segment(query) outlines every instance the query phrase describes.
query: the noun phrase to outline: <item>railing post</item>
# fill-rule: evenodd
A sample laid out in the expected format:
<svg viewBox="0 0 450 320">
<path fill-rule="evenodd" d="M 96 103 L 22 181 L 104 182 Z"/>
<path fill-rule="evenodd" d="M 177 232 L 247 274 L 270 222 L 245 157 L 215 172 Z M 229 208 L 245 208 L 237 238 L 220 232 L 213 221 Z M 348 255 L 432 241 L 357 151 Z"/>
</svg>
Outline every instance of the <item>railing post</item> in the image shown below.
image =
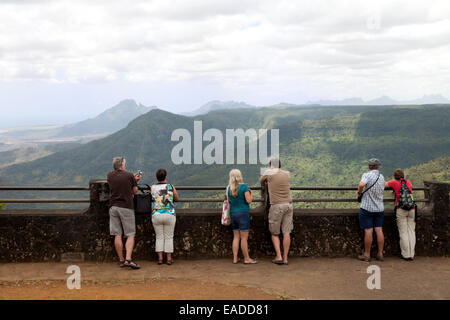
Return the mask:
<svg viewBox="0 0 450 320">
<path fill-rule="evenodd" d="M 261 205 L 264 212 L 268 215 L 269 205 L 269 200 L 268 187 L 266 183 L 261 183 L 261 197 L 262 201 Z"/>
<path fill-rule="evenodd" d="M 109 186 L 105 179 L 92 179 L 89 181 L 90 195 L 90 211 L 95 213 L 101 214 L 108 211 L 108 204 L 110 196 Z"/>
<path fill-rule="evenodd" d="M 450 205 L 449 204 L 450 199 L 449 198 L 450 184 L 446 183 L 438 182 L 424 181 L 424 185 L 430 189 L 425 193 L 429 201 L 428 208 L 432 214 L 432 237 L 433 244 L 432 246 L 436 248 L 436 253 L 439 255 L 444 255 L 449 253 L 449 227 L 448 222 Z"/>
</svg>

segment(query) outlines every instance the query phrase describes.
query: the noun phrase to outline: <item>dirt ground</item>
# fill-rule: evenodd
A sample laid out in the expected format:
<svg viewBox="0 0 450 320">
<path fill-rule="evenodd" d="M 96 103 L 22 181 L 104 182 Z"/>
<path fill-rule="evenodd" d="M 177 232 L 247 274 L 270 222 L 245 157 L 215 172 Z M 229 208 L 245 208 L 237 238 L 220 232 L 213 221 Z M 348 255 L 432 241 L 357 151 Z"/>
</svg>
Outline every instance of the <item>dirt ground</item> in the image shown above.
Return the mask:
<svg viewBox="0 0 450 320">
<path fill-rule="evenodd" d="M 82 285 L 80 290 L 74 289 L 68 290 L 65 281 L 35 281 L 29 282 L 7 283 L 0 284 L 0 299 L 31 300 L 82 300 L 86 299 L 93 300 L 120 300 L 124 299 L 137 300 L 209 300 L 230 300 L 234 299 L 241 300 L 249 299 L 256 300 L 267 300 L 280 299 L 276 295 L 272 295 L 258 289 L 250 288 L 234 285 L 223 285 L 216 283 L 179 279 L 159 279 L 161 280 L 128 281 L 90 282 Z"/>
<path fill-rule="evenodd" d="M 240 299 L 386 299 L 450 299 L 450 259 L 445 257 L 418 257 L 410 263 L 395 257 L 387 257 L 384 262 L 365 263 L 352 258 L 291 258 L 289 264 L 281 266 L 272 264 L 268 258 L 261 259 L 257 265 L 232 264 L 230 259 L 188 260 L 178 260 L 171 266 L 164 265 L 159 266 L 153 261 L 137 261 L 141 266 L 140 270 L 121 269 L 114 263 L 0 263 L 0 299 L 174 299 L 208 299 L 217 300 Z M 81 272 L 81 290 L 69 290 L 66 286 L 67 277 L 66 270 L 69 265 L 79 265 Z M 367 268 L 371 265 L 380 266 L 381 289 L 368 290 L 367 285 L 368 273 Z"/>
</svg>

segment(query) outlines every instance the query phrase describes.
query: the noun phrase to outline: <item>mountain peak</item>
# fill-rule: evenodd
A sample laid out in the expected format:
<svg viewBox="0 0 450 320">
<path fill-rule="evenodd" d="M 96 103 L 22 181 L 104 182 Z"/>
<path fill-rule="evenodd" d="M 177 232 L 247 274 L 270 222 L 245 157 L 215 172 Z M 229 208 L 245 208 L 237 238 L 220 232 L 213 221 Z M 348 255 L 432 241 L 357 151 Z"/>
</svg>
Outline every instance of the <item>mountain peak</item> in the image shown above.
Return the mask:
<svg viewBox="0 0 450 320">
<path fill-rule="evenodd" d="M 137 105 L 136 101 L 133 99 L 125 99 L 121 101 L 116 105 Z"/>
<path fill-rule="evenodd" d="M 322 100 L 310 102 L 306 104 L 336 105 L 396 105 L 415 104 L 419 105 L 424 104 L 446 104 L 450 103 L 450 100 L 445 97 L 441 94 L 428 94 L 421 97 L 417 99 L 398 101 L 386 95 L 383 95 L 377 98 L 371 100 L 365 101 L 362 99 L 357 97 L 344 99 L 340 100 Z"/>
<path fill-rule="evenodd" d="M 157 107 L 148 107 L 141 104 L 137 104 L 135 100 L 131 99 L 124 99 L 114 106 L 104 111 L 96 117 L 72 124 L 64 127 L 59 134 L 59 136 L 80 136 L 88 134 L 105 134 L 117 131 L 125 127 L 130 121 L 151 110 Z"/>
<path fill-rule="evenodd" d="M 227 109 L 246 108 L 252 108 L 253 106 L 241 101 L 242 102 L 232 101 L 233 100 L 227 101 L 213 100 L 208 102 L 192 112 L 186 113 L 183 115 L 192 116 L 199 115 L 208 113 L 212 111 Z"/>
<path fill-rule="evenodd" d="M 120 101 L 120 102 L 112 107 L 105 110 L 102 114 L 106 113 L 112 110 L 121 109 L 131 109 L 139 107 L 135 100 L 131 99 L 127 99 Z"/>
</svg>

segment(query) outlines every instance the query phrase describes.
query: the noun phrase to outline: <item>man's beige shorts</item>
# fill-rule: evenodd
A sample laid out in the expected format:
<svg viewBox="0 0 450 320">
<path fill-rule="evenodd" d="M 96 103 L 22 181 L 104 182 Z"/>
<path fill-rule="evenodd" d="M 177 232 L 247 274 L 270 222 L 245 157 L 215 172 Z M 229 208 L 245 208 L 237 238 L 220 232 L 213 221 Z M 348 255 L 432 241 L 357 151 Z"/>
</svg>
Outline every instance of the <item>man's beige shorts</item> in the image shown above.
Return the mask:
<svg viewBox="0 0 450 320">
<path fill-rule="evenodd" d="M 281 204 L 275 204 L 270 206 L 269 215 L 269 229 L 272 235 L 276 235 L 280 234 L 280 228 L 282 233 L 290 233 L 293 229 L 293 203 L 283 203 Z"/>
<path fill-rule="evenodd" d="M 113 206 L 109 209 L 110 221 L 110 235 L 120 235 L 125 234 L 126 237 L 130 237 L 135 236 L 136 232 L 135 219 L 135 213 L 133 209 L 124 208 L 115 206 Z"/>
</svg>

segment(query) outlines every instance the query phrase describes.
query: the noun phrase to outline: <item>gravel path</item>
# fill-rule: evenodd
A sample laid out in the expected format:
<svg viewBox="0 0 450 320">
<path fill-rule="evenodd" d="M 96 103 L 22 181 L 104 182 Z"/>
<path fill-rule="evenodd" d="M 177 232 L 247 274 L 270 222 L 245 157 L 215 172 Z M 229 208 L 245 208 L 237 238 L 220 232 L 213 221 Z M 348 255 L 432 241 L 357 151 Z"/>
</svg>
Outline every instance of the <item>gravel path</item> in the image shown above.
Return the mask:
<svg viewBox="0 0 450 320">
<path fill-rule="evenodd" d="M 443 257 L 418 257 L 411 263 L 395 257 L 389 257 L 383 262 L 364 263 L 352 258 L 292 258 L 287 266 L 280 266 L 272 264 L 269 259 L 261 259 L 257 265 L 232 264 L 230 259 L 192 260 L 178 260 L 171 266 L 164 265 L 159 266 L 153 261 L 138 261 L 142 268 L 140 270 L 120 269 L 116 263 L 0 263 L 0 299 L 175 299 L 450 299 L 450 259 Z M 71 264 L 77 264 L 81 268 L 82 290 L 68 290 L 65 283 L 68 276 L 65 269 Z M 370 265 L 380 266 L 381 276 L 381 289 L 368 290 L 366 282 L 369 276 L 366 269 Z M 130 292 L 137 293 L 130 297 Z M 128 291 L 127 286 L 133 289 Z"/>
</svg>

